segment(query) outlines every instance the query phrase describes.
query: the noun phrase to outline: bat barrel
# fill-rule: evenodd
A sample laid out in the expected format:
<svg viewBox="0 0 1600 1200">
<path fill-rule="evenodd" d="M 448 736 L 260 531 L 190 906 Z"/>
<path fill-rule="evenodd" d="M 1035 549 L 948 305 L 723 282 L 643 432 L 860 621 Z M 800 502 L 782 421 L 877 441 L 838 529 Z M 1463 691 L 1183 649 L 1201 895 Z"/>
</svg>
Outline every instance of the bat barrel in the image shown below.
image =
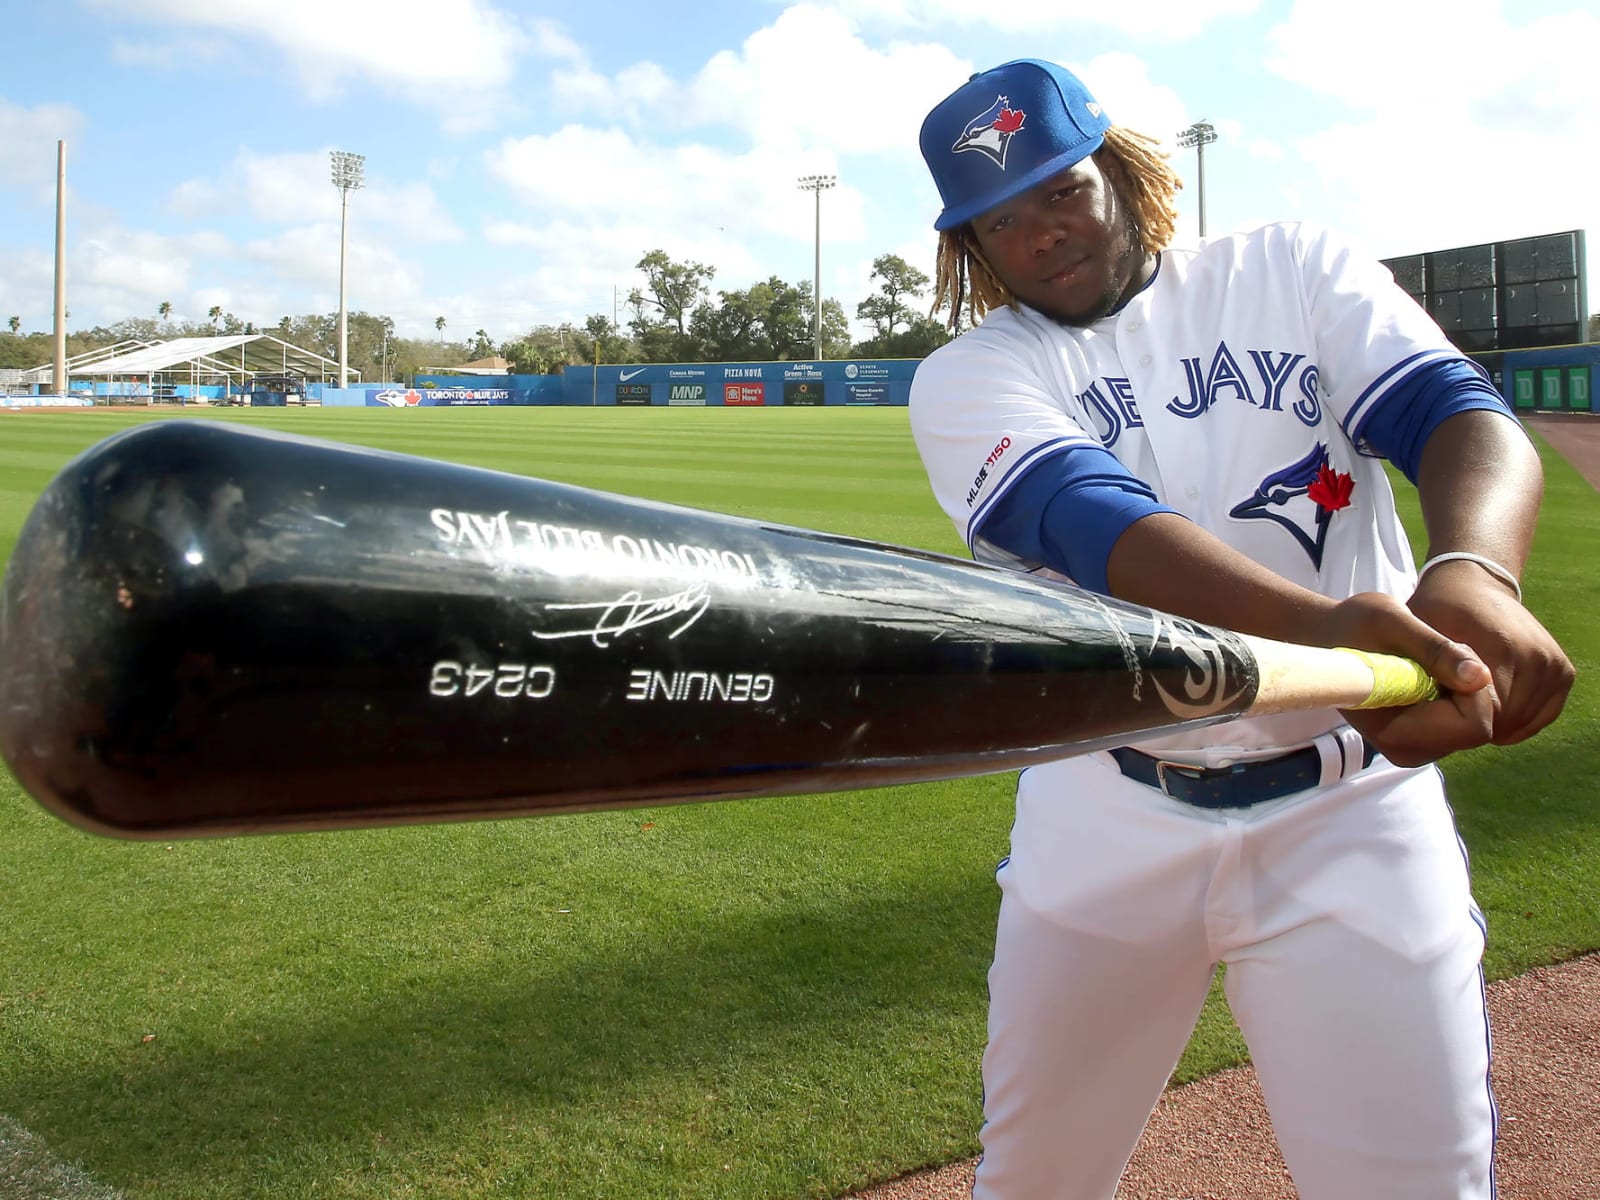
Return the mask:
<svg viewBox="0 0 1600 1200">
<path fill-rule="evenodd" d="M 1141 729 L 1220 721 L 1248 709 L 1258 685 L 1252 653 L 1233 635 L 954 558 L 456 465 L 204 421 L 163 421 L 111 437 L 69 464 L 40 497 L 24 526 L 0 591 L 0 753 L 28 792 L 68 821 L 131 838 L 363 826 L 895 784 L 1006 769 L 1121 741 Z"/>
</svg>

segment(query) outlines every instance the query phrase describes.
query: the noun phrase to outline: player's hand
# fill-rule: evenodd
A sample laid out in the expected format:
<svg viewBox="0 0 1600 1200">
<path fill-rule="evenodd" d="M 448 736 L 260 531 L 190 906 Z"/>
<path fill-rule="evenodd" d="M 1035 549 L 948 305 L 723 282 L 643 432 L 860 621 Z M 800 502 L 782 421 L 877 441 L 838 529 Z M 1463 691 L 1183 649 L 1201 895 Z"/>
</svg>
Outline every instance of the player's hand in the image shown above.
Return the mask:
<svg viewBox="0 0 1600 1200">
<path fill-rule="evenodd" d="M 1491 668 L 1469 643 L 1455 639 L 1426 622 L 1405 605 L 1380 593 L 1361 593 L 1335 605 L 1321 620 L 1315 636 L 1324 644 L 1341 645 L 1405 656 L 1420 662 L 1441 687 L 1441 698 L 1401 708 L 1346 711 L 1348 722 L 1392 762 L 1401 766 L 1419 766 L 1458 751 L 1492 742 L 1500 705 Z"/>
<path fill-rule="evenodd" d="M 1562 710 L 1575 678 L 1575 667 L 1548 631 L 1515 597 L 1509 587 L 1472 562 L 1442 562 L 1427 573 L 1409 603 L 1411 610 L 1438 631 L 1471 646 L 1491 671 L 1499 705 L 1493 721 L 1492 742 L 1507 746 L 1528 739 L 1555 719 Z"/>
</svg>

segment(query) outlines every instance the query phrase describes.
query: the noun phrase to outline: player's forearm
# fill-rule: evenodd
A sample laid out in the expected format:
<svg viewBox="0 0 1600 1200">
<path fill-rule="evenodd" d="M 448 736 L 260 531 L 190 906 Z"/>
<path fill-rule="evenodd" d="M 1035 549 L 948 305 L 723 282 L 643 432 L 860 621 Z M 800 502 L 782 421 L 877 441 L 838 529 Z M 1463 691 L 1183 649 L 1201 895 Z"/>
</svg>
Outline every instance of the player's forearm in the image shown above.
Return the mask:
<svg viewBox="0 0 1600 1200">
<path fill-rule="evenodd" d="M 1542 466 L 1531 443 L 1515 423 L 1491 411 L 1470 411 L 1448 418 L 1432 433 L 1423 451 L 1418 472 L 1418 488 L 1428 541 L 1427 557 L 1456 550 L 1485 555 L 1519 577 L 1530 550 L 1543 490 Z"/>
<path fill-rule="evenodd" d="M 1114 545 L 1107 564 L 1107 579 L 1112 596 L 1196 620 L 1260 636 L 1295 642 L 1316 642 L 1315 628 L 1335 606 L 1335 601 L 1289 581 L 1243 555 L 1183 517 L 1167 513 L 1154 513 L 1131 524 Z"/>
</svg>

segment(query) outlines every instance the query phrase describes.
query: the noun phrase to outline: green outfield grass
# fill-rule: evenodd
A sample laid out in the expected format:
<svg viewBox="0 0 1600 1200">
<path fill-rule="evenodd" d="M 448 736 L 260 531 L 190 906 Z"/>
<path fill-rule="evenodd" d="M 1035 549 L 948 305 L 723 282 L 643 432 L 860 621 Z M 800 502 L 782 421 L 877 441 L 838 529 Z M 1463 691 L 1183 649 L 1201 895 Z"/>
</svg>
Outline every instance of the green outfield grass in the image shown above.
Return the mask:
<svg viewBox="0 0 1600 1200">
<path fill-rule="evenodd" d="M 75 1169 L 83 1197 L 107 1187 L 138 1200 L 447 1198 L 635 1200 L 836 1196 L 868 1182 L 976 1152 L 986 972 L 997 896 L 991 873 L 1007 847 L 1011 775 L 896 789 L 486 823 L 228 840 L 125 844 L 81 833 L 43 812 L 0 772 L 0 852 L 7 866 L 0 945 L 0 1123 Z M 956 553 L 960 542 L 930 497 L 902 410 L 589 409 L 239 410 L 204 416 L 444 458 L 696 506 Z M 1600 947 L 1600 808 L 1592 801 L 1600 647 L 1592 547 L 1600 542 L 1600 500 L 1567 466 L 1547 454 L 1549 503 L 1525 590 L 1581 668 L 1578 689 L 1563 721 L 1528 745 L 1456 756 L 1446 767 L 1489 926 L 1491 978 Z M 161 415 L 106 412 L 0 415 L 0 560 L 8 554 L 31 501 L 70 456 L 120 427 Z M 1183 1080 L 1238 1061 L 1243 1047 L 1217 995 L 1179 1070 Z"/>
</svg>

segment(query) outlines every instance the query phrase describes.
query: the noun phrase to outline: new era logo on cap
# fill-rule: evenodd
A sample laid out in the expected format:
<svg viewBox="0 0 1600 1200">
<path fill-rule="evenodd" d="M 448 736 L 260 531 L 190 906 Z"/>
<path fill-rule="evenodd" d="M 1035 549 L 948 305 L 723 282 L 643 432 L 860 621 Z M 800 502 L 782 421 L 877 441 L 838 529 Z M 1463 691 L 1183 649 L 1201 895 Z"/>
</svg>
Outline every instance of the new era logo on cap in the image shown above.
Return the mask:
<svg viewBox="0 0 1600 1200">
<path fill-rule="evenodd" d="M 1080 81 L 1061 67 L 1039 60 L 1017 60 L 973 76 L 967 83 L 939 104 L 923 122 L 920 145 L 945 206 L 934 226 L 941 230 L 957 226 L 1097 151 L 1111 123 Z"/>
</svg>

